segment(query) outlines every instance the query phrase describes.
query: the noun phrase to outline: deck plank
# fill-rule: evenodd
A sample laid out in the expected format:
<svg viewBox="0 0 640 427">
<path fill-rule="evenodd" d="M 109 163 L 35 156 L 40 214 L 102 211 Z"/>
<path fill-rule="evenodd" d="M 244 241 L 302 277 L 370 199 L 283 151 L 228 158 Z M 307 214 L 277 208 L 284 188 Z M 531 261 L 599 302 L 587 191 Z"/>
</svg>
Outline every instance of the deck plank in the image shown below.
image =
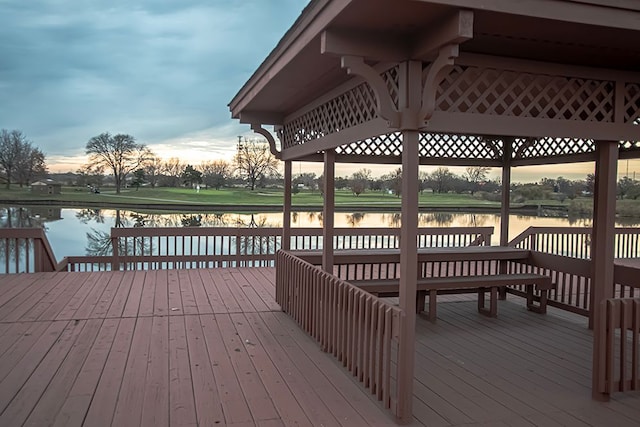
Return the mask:
<svg viewBox="0 0 640 427">
<path fill-rule="evenodd" d="M 133 273 L 129 273 L 129 276 L 133 275 L 133 279 L 131 285 L 124 308 L 122 313 L 122 317 L 135 317 L 139 314 L 142 301 L 146 272 L 142 271 L 137 271 Z"/>
<path fill-rule="evenodd" d="M 0 276 L 0 349 L 0 425 L 114 426 L 119 425 L 223 425 L 268 426 L 311 425 L 395 425 L 394 419 L 335 358 L 321 351 L 313 339 L 299 328 L 292 318 L 281 312 L 274 299 L 274 268 L 199 269 L 195 270 L 64 273 Z M 439 298 L 439 317 L 436 324 L 417 318 L 416 358 L 413 425 L 558 426 L 636 425 L 640 415 L 640 392 L 615 394 L 609 403 L 593 402 L 590 395 L 591 337 L 585 318 L 550 307 L 547 316 L 528 312 L 518 297 L 499 302 L 498 318 L 487 318 L 477 314 L 475 298 Z"/>
<path fill-rule="evenodd" d="M 152 336 L 153 317 L 142 316 L 137 318 L 130 349 L 127 356 L 127 361 L 125 370 L 123 374 L 112 423 L 114 425 L 140 425 L 142 418 L 142 411 L 145 395 L 145 386 L 147 383 L 147 368 L 149 356 L 149 349 Z"/>
<path fill-rule="evenodd" d="M 195 409 L 195 403 L 193 383 L 189 358 L 189 351 L 188 347 L 184 316 L 170 316 L 169 321 L 169 376 L 168 380 L 169 384 L 169 425 L 174 426 L 194 426 L 198 425 Z"/>
<path fill-rule="evenodd" d="M 216 380 L 213 371 L 213 360 L 208 353 L 201 320 L 199 316 L 185 316 L 185 325 L 187 333 L 187 341 L 190 367 L 193 383 L 192 387 L 194 396 L 195 406 L 195 414 L 197 419 L 198 425 L 204 426 L 208 426 L 220 424 L 224 422 L 222 400 L 219 393 Z"/>
<path fill-rule="evenodd" d="M 150 333 L 151 339 L 149 345 L 149 350 L 147 360 L 147 372 L 145 377 L 144 390 L 144 396 L 142 404 L 142 426 L 155 426 L 160 427 L 169 426 L 169 395 L 170 387 L 166 387 L 169 383 L 169 316 L 154 316 L 152 319 L 152 325 Z"/>
<path fill-rule="evenodd" d="M 273 341 L 271 345 L 272 353 L 281 363 L 292 367 L 289 376 L 288 384 L 292 389 L 296 399 L 312 422 L 319 425 L 355 425 L 362 424 L 363 420 L 356 412 L 351 410 L 350 403 L 341 397 L 339 393 L 328 393 L 327 386 L 333 391 L 335 388 L 328 386 L 327 381 L 322 372 L 304 355 L 296 341 L 283 328 L 281 323 L 275 318 L 273 313 L 264 313 L 261 317 L 268 329 L 273 332 Z M 291 325 L 295 328 L 295 324 Z"/>
<path fill-rule="evenodd" d="M 241 308 L 236 299 L 226 279 L 223 275 L 223 273 L 217 270 L 208 270 L 207 272 L 209 279 L 208 281 L 203 279 L 208 295 L 210 291 L 213 294 L 213 289 L 217 290 L 220 297 L 220 301 L 224 307 L 224 311 L 216 311 L 214 306 L 214 313 L 221 313 L 240 312 Z M 207 282 L 209 282 L 210 286 L 207 286 Z M 210 301 L 211 299 L 211 293 L 210 295 Z"/>
<path fill-rule="evenodd" d="M 123 272 L 115 272 L 110 275 L 108 282 L 104 285 L 104 289 L 98 300 L 95 304 L 89 316 L 91 318 L 96 318 L 101 319 L 105 318 L 120 288 L 124 276 Z"/>
<path fill-rule="evenodd" d="M 64 403 L 55 418 L 53 425 L 63 427 L 81 426 L 97 388 L 104 367 L 117 331 L 119 323 L 119 319 L 106 319 L 102 324 L 96 340 L 80 370 Z"/>
<path fill-rule="evenodd" d="M 169 274 L 170 270 L 157 270 L 154 281 L 146 284 L 148 286 L 152 286 L 154 290 L 153 311 L 153 316 L 161 316 L 166 315 L 170 312 L 168 286 Z"/>
<path fill-rule="evenodd" d="M 116 331 L 103 368 L 95 391 L 91 399 L 88 409 L 85 409 L 87 414 L 84 421 L 84 425 L 100 427 L 111 425 L 125 373 L 129 354 L 134 334 L 136 323 L 136 319 L 132 318 L 119 319 Z"/>
<path fill-rule="evenodd" d="M 193 270 L 178 270 L 178 283 L 182 304 L 182 313 L 189 315 L 190 314 L 198 314 L 198 310 L 196 301 L 191 282 L 191 275 L 188 273 Z"/>
<path fill-rule="evenodd" d="M 118 271 L 113 273 L 120 275 L 121 279 L 118 288 L 112 298 L 111 304 L 110 304 L 106 313 L 106 318 L 122 317 L 129 294 L 132 288 L 133 280 L 135 276 L 131 274 L 127 274 Z"/>
<path fill-rule="evenodd" d="M 87 273 L 87 276 L 83 282 L 79 284 L 77 289 L 69 299 L 65 301 L 65 297 L 61 295 L 56 301 L 57 304 L 64 304 L 56 317 L 56 320 L 69 320 L 76 319 L 76 313 L 85 301 L 90 295 L 95 295 L 101 293 L 102 289 L 102 285 L 100 281 L 105 279 L 107 277 L 98 272 L 94 273 Z"/>
<path fill-rule="evenodd" d="M 3 336 L 2 341 L 3 352 L 0 358 L 0 382 L 18 366 L 24 367 L 23 358 L 27 355 L 42 336 L 49 325 L 47 322 L 27 322 L 12 324 L 12 329 L 11 334 L 8 333 Z"/>
<path fill-rule="evenodd" d="M 224 345 L 221 331 L 214 315 L 202 315 L 201 318 L 203 333 L 209 355 L 218 392 L 226 423 L 230 424 L 237 423 L 253 423 L 253 419 L 251 415 L 251 411 L 246 401 L 238 378 L 231 363 L 231 357 L 236 353 L 235 348 L 231 349 L 231 353 L 228 353 Z"/>
<path fill-rule="evenodd" d="M 257 370 L 265 387 L 285 425 L 307 425 L 311 423 L 299 406 L 290 404 L 296 398 L 283 378 L 277 367 L 271 359 L 268 351 L 262 338 L 267 332 L 260 321 L 256 320 L 253 313 L 249 313 L 245 315 L 232 314 L 231 317 L 241 338 L 248 341 L 245 346 L 246 352 L 255 364 L 259 363 Z"/>
<path fill-rule="evenodd" d="M 223 283 L 221 279 L 215 280 L 211 274 L 211 270 L 199 270 L 199 274 L 201 278 L 201 284 L 206 296 L 206 300 L 210 304 L 208 313 L 228 313 L 228 309 L 224 302 L 224 297 L 221 291 Z"/>
<path fill-rule="evenodd" d="M 89 319 L 84 324 L 68 354 L 51 379 L 27 419 L 25 425 L 36 426 L 52 425 L 57 414 L 62 407 L 88 355 L 91 351 L 95 340 L 103 323 L 103 319 Z M 80 323 L 74 326 L 78 327 Z"/>
<path fill-rule="evenodd" d="M 66 357 L 87 323 L 86 321 L 61 322 L 62 331 L 46 353 L 40 351 L 32 353 L 39 355 L 33 359 L 38 359 L 33 370 L 29 372 L 30 376 L 18 379 L 17 383 L 9 382 L 8 379 L 16 380 L 12 375 L 7 376 L 0 386 L 0 390 L 18 390 L 11 398 L 10 402 L 5 406 L 5 397 L 4 392 L 0 403 L 0 407 L 4 408 L 0 418 L 0 425 L 7 426 L 22 425 L 26 420 L 33 409 L 37 405 L 47 386 L 63 363 Z M 57 336 L 57 331 L 51 335 Z"/>
<path fill-rule="evenodd" d="M 69 322 L 63 321 L 49 322 L 46 328 L 41 335 L 37 336 L 37 340 L 24 355 L 19 361 L 19 365 L 15 365 L 0 382 L 0 420 L 4 414 L 9 404 L 16 399 L 22 388 L 43 361 L 63 337 L 62 335 L 67 331 L 66 327 Z M 69 340 L 68 331 L 64 338 Z M 0 423 L 0 425 L 12 425 L 10 424 L 4 424 Z"/>
<path fill-rule="evenodd" d="M 258 373 L 258 369 L 254 365 L 246 349 L 257 344 L 252 342 L 247 342 L 246 337 L 240 335 L 237 330 L 230 314 L 216 315 L 216 319 L 224 345 L 228 354 L 234 354 L 231 358 L 231 363 L 239 382 L 240 387 L 249 408 L 254 422 L 269 420 L 278 418 L 278 414 L 269 395 L 266 390 Z M 242 313 L 236 316 L 236 321 L 243 325 L 248 322 Z"/>
</svg>

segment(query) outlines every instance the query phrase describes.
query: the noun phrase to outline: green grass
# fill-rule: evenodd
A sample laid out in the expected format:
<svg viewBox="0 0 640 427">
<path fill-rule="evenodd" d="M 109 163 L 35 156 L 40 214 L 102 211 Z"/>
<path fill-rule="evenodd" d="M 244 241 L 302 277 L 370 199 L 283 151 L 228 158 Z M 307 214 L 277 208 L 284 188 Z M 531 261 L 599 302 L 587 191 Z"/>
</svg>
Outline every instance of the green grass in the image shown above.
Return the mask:
<svg viewBox="0 0 640 427">
<path fill-rule="evenodd" d="M 53 200 L 61 203 L 70 202 L 76 203 L 89 202 L 123 203 L 133 205 L 187 204 L 233 206 L 283 206 L 283 191 L 279 189 L 259 189 L 252 191 L 242 188 L 216 190 L 212 189 L 202 189 L 198 192 L 192 189 L 182 188 L 158 188 L 124 189 L 118 196 L 113 189 L 103 189 L 100 194 L 92 194 L 82 188 L 63 187 L 61 195 L 44 195 L 34 194 L 27 188 L 12 187 L 10 190 L 0 189 L 0 201 L 24 201 Z M 346 207 L 399 207 L 401 199 L 393 195 L 371 191 L 356 196 L 347 190 L 337 190 L 335 198 L 336 205 Z M 419 196 L 420 206 L 459 207 L 499 207 L 499 203 L 486 201 L 474 198 L 466 194 L 442 194 L 424 193 Z M 292 196 L 293 205 L 300 207 L 315 207 L 322 206 L 323 202 L 320 192 L 303 191 Z"/>
</svg>

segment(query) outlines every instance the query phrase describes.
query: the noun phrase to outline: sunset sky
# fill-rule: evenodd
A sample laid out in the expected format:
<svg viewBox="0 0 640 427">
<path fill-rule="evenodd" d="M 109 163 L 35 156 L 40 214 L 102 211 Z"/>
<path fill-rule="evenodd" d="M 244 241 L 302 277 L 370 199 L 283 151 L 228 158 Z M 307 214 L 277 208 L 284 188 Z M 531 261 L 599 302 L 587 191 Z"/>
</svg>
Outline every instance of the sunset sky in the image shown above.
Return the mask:
<svg viewBox="0 0 640 427">
<path fill-rule="evenodd" d="M 83 149 L 90 138 L 104 132 L 131 134 L 164 159 L 175 156 L 195 165 L 204 160 L 232 159 L 238 135 L 254 137 L 249 128 L 231 119 L 227 104 L 297 18 L 309 0 L 142 0 L 101 0 L 83 1 L 61 0 L 0 0 L 0 128 L 22 130 L 28 138 L 45 153 L 51 172 L 74 171 L 87 160 Z M 593 164 L 515 169 L 514 180 L 528 181 L 546 177 L 582 178 L 593 171 Z M 294 172 L 320 172 L 319 165 L 295 165 Z M 337 167 L 337 175 L 344 176 L 353 172 L 354 166 Z M 632 161 L 628 170 L 640 173 L 640 162 Z M 373 166 L 366 166 L 379 175 L 389 170 Z M 626 161 L 620 164 L 620 174 L 626 173 Z"/>
</svg>

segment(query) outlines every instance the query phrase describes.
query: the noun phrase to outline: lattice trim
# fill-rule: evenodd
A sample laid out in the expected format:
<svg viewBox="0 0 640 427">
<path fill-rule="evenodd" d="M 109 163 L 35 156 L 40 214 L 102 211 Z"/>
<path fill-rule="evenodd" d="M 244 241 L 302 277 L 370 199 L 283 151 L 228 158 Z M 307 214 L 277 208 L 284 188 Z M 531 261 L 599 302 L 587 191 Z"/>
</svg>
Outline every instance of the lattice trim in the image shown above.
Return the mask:
<svg viewBox="0 0 640 427">
<path fill-rule="evenodd" d="M 625 85 L 624 112 L 624 123 L 632 123 L 638 125 L 640 124 L 640 84 L 633 83 L 629 83 Z"/>
<path fill-rule="evenodd" d="M 362 83 L 354 88 L 285 124 L 278 135 L 285 149 L 296 145 L 305 143 L 366 122 L 377 118 L 376 99 L 373 91 L 367 83 Z M 386 83 L 391 98 L 396 109 L 398 104 L 399 85 L 398 68 L 394 67 L 381 74 Z"/>
<path fill-rule="evenodd" d="M 420 145 L 419 152 L 421 157 L 461 159 L 475 159 L 498 160 L 502 158 L 503 152 L 502 142 L 498 140 L 493 140 L 489 138 L 465 135 L 447 134 L 420 133 Z"/>
<path fill-rule="evenodd" d="M 400 156 L 402 152 L 402 136 L 400 132 L 394 132 L 392 133 L 386 134 L 340 146 L 336 148 L 336 154 L 347 155 L 387 156 Z"/>
<path fill-rule="evenodd" d="M 419 155 L 426 158 L 459 159 L 479 159 L 496 160 L 502 158 L 503 151 L 502 142 L 487 138 L 464 135 L 421 133 L 419 139 Z M 336 148 L 336 153 L 344 155 L 391 156 L 402 156 L 402 135 L 399 131 L 344 145 Z"/>
<path fill-rule="evenodd" d="M 522 117 L 601 122 L 613 122 L 615 84 L 610 81 L 583 79 L 515 72 L 489 68 L 454 66 L 438 89 L 436 105 L 440 111 Z"/>
<path fill-rule="evenodd" d="M 640 151 L 640 141 L 634 141 L 636 142 L 628 141 L 621 141 L 619 145 L 619 150 L 622 152 L 631 152 Z"/>
<path fill-rule="evenodd" d="M 557 138 L 548 137 L 539 139 L 531 138 L 520 138 L 515 141 L 513 147 L 513 159 L 530 159 L 554 157 L 568 155 L 591 153 L 595 152 L 595 144 L 594 140 L 588 139 L 589 140 L 574 138 Z"/>
</svg>

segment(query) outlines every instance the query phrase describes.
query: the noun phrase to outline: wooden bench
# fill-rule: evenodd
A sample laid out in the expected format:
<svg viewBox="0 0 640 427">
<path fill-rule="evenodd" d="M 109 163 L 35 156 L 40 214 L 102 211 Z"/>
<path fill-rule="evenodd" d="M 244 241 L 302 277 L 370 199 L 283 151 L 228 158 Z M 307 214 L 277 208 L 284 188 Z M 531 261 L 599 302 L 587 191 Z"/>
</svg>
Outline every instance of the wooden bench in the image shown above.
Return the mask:
<svg viewBox="0 0 640 427">
<path fill-rule="evenodd" d="M 436 311 L 436 301 L 438 292 L 443 293 L 462 293 L 477 290 L 478 294 L 478 311 L 482 314 L 492 317 L 497 317 L 498 289 L 511 285 L 527 285 L 527 309 L 539 313 L 546 313 L 548 291 L 554 287 L 550 277 L 544 275 L 528 274 L 507 274 L 439 277 L 431 277 L 418 279 L 417 290 L 416 310 L 419 314 L 424 312 L 427 292 L 429 296 L 429 311 L 425 313 L 429 320 L 435 321 L 437 316 Z M 399 279 L 379 279 L 377 280 L 361 280 L 349 281 L 354 285 L 359 287 L 368 292 L 381 297 L 389 297 L 398 296 L 399 290 Z M 539 304 L 534 303 L 534 285 L 541 292 Z M 488 310 L 485 306 L 485 292 L 490 292 L 490 304 Z"/>
</svg>

